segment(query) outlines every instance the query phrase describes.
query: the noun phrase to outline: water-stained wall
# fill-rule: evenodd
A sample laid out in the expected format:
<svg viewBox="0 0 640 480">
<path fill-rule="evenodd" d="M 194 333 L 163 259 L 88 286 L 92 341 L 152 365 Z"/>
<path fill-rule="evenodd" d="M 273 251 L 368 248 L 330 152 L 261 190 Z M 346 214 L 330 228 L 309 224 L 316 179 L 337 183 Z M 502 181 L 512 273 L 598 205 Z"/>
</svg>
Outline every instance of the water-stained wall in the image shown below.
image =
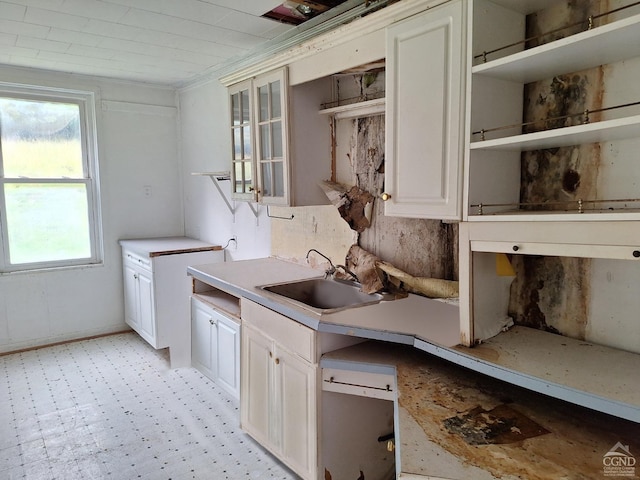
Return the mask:
<svg viewBox="0 0 640 480">
<path fill-rule="evenodd" d="M 617 314 L 605 312 L 623 309 L 625 298 L 617 294 L 622 291 L 612 279 L 638 275 L 627 262 L 613 262 L 581 258 L 514 255 L 512 260 L 517 276 L 512 284 L 509 312 L 515 323 L 631 350 L 637 350 L 633 325 L 625 325 L 626 338 L 609 332 L 621 326 L 611 320 Z M 612 181 L 628 169 L 619 165 L 622 157 L 632 158 L 633 144 L 617 143 L 590 144 L 526 152 L 521 156 L 521 179 L 520 202 L 531 204 L 524 209 L 576 211 L 578 200 L 602 200 L 637 196 L 635 180 Z M 617 85 L 619 69 L 639 68 L 637 63 L 622 62 L 543 80 L 526 85 L 524 93 L 524 113 L 525 133 L 580 124 L 585 121 L 584 111 L 591 111 L 639 99 L 619 94 L 623 90 Z M 590 17 L 620 6 L 620 2 L 586 0 L 559 2 L 549 9 L 529 16 L 527 20 L 527 38 L 536 37 L 543 32 L 553 32 L 530 41 L 528 48 L 584 30 Z M 589 113 L 589 122 L 610 118 L 610 113 Z M 585 204 L 585 208 L 607 208 L 607 203 Z M 605 16 L 596 20 L 596 25 L 612 20 Z M 584 22 L 563 31 L 558 28 Z M 617 317 L 629 317 L 628 312 Z"/>
</svg>

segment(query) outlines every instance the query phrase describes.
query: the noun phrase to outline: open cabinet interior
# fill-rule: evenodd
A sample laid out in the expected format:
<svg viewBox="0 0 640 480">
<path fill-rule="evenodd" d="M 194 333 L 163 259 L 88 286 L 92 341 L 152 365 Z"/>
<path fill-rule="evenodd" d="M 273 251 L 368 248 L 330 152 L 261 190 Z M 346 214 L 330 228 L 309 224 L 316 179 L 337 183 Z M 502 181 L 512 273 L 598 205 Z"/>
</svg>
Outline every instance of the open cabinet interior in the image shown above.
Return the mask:
<svg viewBox="0 0 640 480">
<path fill-rule="evenodd" d="M 352 479 L 363 478 L 374 480 L 388 480 L 396 478 L 395 455 L 393 447 L 394 419 L 394 402 L 390 400 L 372 398 L 349 394 L 325 391 L 321 393 L 323 409 L 322 417 L 331 420 L 323 422 L 322 449 L 324 478 L 339 479 Z"/>
<path fill-rule="evenodd" d="M 637 192 L 637 183 L 640 179 L 634 160 L 640 141 L 640 86 L 634 80 L 640 71 L 640 43 L 636 41 L 640 26 L 640 6 L 631 1 L 550 2 L 540 11 L 517 10 L 486 0 L 474 1 L 470 121 L 467 190 L 467 219 L 471 221 L 501 221 L 524 220 L 541 215 L 547 220 L 586 220 L 639 219 L 640 197 Z"/>
<path fill-rule="evenodd" d="M 640 323 L 630 312 L 640 311 L 640 295 L 637 287 L 640 283 L 640 263 L 635 261 L 605 258 L 585 258 L 545 255 L 506 254 L 485 252 L 473 252 L 474 314 L 474 329 L 477 341 L 482 341 L 513 325 L 527 327 L 584 341 L 640 354 Z M 506 256 L 513 269 L 512 274 L 496 272 L 497 255 Z"/>
<path fill-rule="evenodd" d="M 640 308 L 640 226 L 635 222 L 518 222 L 517 227 L 507 222 L 469 222 L 462 227 L 461 266 L 469 276 L 469 283 L 461 289 L 461 329 L 468 348 L 459 348 L 472 358 L 488 363 L 491 376 L 513 376 L 513 383 L 572 402 L 635 421 L 640 421 L 640 324 L 636 313 Z"/>
</svg>

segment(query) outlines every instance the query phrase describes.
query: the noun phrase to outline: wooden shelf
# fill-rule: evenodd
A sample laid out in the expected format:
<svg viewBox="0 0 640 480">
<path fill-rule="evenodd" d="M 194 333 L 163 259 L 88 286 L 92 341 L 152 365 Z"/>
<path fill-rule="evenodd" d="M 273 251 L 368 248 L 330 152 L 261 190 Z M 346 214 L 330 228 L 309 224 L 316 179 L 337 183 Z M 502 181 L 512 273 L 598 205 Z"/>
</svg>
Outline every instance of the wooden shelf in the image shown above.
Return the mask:
<svg viewBox="0 0 640 480">
<path fill-rule="evenodd" d="M 240 322 L 240 305 L 239 298 L 236 297 L 220 290 L 215 289 L 199 292 L 193 294 L 193 297 L 208 304 L 231 317 L 231 318 Z"/>
<path fill-rule="evenodd" d="M 640 15 L 636 15 L 527 50 L 472 67 L 472 73 L 484 75 L 525 84 L 563 74 L 612 63 L 625 59 L 640 56 L 640 42 L 637 35 Z"/>
<path fill-rule="evenodd" d="M 470 150 L 492 150 L 527 151 L 576 145 L 634 138 L 640 136 L 640 114 L 634 116 L 555 129 L 489 140 L 470 142 Z"/>
</svg>

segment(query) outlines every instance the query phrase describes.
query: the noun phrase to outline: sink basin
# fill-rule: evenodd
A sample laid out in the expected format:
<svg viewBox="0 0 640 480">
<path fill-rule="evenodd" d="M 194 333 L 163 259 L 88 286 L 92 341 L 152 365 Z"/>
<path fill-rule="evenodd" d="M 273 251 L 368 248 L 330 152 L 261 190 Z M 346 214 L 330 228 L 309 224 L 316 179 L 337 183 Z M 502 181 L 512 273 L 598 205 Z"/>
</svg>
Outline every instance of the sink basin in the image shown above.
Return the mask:
<svg viewBox="0 0 640 480">
<path fill-rule="evenodd" d="M 349 308 L 379 303 L 383 298 L 383 294 L 368 294 L 360 291 L 360 285 L 355 282 L 321 278 L 314 278 L 305 280 L 262 286 L 262 289 L 286 298 L 299 305 L 318 313 L 330 313 Z"/>
</svg>

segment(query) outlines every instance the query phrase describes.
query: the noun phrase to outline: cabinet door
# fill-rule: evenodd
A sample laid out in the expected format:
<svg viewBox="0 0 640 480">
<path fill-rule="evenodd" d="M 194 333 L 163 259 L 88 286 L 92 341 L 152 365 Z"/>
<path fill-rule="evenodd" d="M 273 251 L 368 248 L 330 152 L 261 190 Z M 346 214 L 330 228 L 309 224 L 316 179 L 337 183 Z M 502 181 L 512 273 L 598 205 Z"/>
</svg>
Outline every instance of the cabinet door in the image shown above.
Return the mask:
<svg viewBox="0 0 640 480">
<path fill-rule="evenodd" d="M 314 478 L 317 467 L 316 386 L 316 367 L 283 349 L 278 349 L 275 369 L 277 373 L 276 378 L 277 383 L 276 402 L 281 410 L 281 421 L 280 441 L 284 461 L 295 471 L 304 478 Z"/>
<path fill-rule="evenodd" d="M 192 330 L 191 334 L 192 356 L 192 364 L 201 371 L 212 380 L 214 376 L 212 358 L 212 329 L 214 326 L 214 320 L 212 314 L 212 310 L 199 301 L 192 300 L 191 305 Z"/>
<path fill-rule="evenodd" d="M 137 270 L 125 262 L 124 267 L 124 296 L 125 318 L 126 323 L 135 330 L 138 331 L 140 327 L 139 324 L 138 299 L 138 283 Z"/>
<path fill-rule="evenodd" d="M 285 68 L 257 77 L 254 81 L 254 122 L 256 129 L 256 163 L 259 187 L 258 192 L 259 201 L 265 204 L 288 205 L 290 200 L 289 195 L 288 125 L 288 93 L 287 70 Z"/>
<path fill-rule="evenodd" d="M 463 2 L 455 1 L 389 26 L 387 30 L 386 85 L 386 122 L 385 191 L 389 196 L 385 204 L 385 214 L 394 216 L 449 219 L 461 218 L 462 165 L 463 159 L 464 77 Z"/>
<path fill-rule="evenodd" d="M 155 333 L 156 335 L 154 308 L 154 303 L 153 280 L 151 274 L 140 270 L 137 272 L 138 280 L 139 308 L 139 323 L 140 329 L 138 333 L 150 343 L 155 348 L 157 347 Z"/>
<path fill-rule="evenodd" d="M 255 167 L 252 119 L 252 82 L 249 80 L 229 87 L 230 116 L 232 148 L 232 166 L 231 170 L 232 190 L 232 197 L 241 200 L 256 200 L 255 177 Z"/>
<path fill-rule="evenodd" d="M 214 352 L 216 369 L 215 372 L 215 382 L 220 385 L 237 398 L 239 395 L 240 385 L 239 364 L 240 342 L 239 325 L 233 321 L 214 311 L 214 315 L 217 319 L 216 324 L 216 331 Z"/>
<path fill-rule="evenodd" d="M 259 331 L 244 324 L 242 329 L 241 370 L 241 427 L 265 447 L 272 449 L 274 444 L 270 434 L 274 429 L 278 421 L 272 413 L 272 404 L 271 393 L 273 389 L 272 368 L 273 360 L 272 341 L 266 337 Z"/>
</svg>

